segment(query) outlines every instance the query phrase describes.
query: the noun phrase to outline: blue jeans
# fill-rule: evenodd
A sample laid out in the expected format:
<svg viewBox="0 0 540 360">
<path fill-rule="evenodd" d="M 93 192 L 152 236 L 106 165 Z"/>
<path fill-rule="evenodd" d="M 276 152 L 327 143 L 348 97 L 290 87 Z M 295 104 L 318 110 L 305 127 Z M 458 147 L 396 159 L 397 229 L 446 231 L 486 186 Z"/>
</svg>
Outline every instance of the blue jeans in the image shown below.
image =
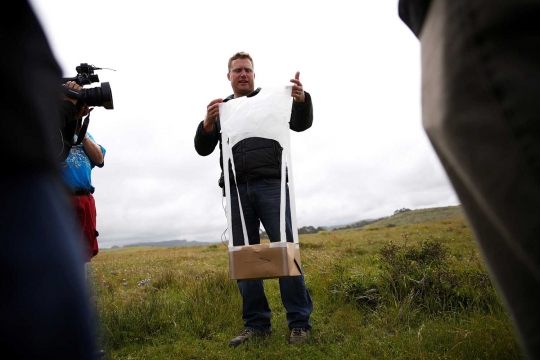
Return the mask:
<svg viewBox="0 0 540 360">
<path fill-rule="evenodd" d="M 250 245 L 260 244 L 259 228 L 262 222 L 271 242 L 280 242 L 280 213 L 281 179 L 263 179 L 250 182 L 238 184 L 238 191 L 240 195 L 246 228 Z M 287 313 L 287 321 L 289 328 L 304 327 L 311 328 L 310 315 L 313 310 L 313 304 L 305 284 L 303 275 L 290 277 L 279 278 L 281 299 Z M 251 328 L 267 332 L 271 332 L 271 311 L 264 290 L 263 280 L 237 280 L 238 285 L 243 301 L 243 318 L 246 328 Z M 233 239 L 233 246 L 244 246 L 244 239 L 238 204 L 238 196 L 235 185 L 231 185 L 231 212 Z M 293 242 L 288 186 L 286 188 L 286 237 L 288 242 Z"/>
</svg>

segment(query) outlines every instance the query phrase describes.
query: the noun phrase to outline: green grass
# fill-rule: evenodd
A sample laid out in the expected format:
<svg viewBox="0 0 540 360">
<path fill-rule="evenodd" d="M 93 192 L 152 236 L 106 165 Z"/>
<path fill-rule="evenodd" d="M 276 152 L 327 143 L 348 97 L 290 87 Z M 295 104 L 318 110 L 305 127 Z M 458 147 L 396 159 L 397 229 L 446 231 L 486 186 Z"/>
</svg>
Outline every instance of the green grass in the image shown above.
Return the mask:
<svg viewBox="0 0 540 360">
<path fill-rule="evenodd" d="M 523 355 L 517 344 L 511 323 L 494 288 L 463 216 L 457 218 L 401 226 L 329 231 L 300 236 L 302 262 L 304 266 L 306 283 L 314 303 L 312 336 L 306 343 L 291 345 L 287 344 L 289 333 L 276 279 L 265 280 L 265 288 L 273 314 L 273 334 L 269 339 L 252 342 L 234 349 L 228 348 L 228 341 L 242 330 L 241 300 L 235 281 L 228 279 L 228 255 L 226 246 L 159 248 L 126 248 L 102 251 L 92 260 L 91 284 L 96 308 L 99 316 L 101 346 L 106 350 L 108 359 L 337 359 L 522 359 Z"/>
</svg>

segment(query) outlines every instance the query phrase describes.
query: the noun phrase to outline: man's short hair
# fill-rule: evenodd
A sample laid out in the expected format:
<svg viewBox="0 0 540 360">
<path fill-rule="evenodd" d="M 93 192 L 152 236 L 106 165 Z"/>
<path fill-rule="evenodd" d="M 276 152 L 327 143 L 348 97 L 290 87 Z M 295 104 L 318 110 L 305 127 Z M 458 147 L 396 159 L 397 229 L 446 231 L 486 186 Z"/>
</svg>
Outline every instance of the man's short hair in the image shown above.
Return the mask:
<svg viewBox="0 0 540 360">
<path fill-rule="evenodd" d="M 250 60 L 253 67 L 254 67 L 253 59 L 251 57 L 248 52 L 238 52 L 235 54 L 229 59 L 228 64 L 228 70 L 230 73 L 232 62 L 237 59 L 248 59 Z"/>
</svg>

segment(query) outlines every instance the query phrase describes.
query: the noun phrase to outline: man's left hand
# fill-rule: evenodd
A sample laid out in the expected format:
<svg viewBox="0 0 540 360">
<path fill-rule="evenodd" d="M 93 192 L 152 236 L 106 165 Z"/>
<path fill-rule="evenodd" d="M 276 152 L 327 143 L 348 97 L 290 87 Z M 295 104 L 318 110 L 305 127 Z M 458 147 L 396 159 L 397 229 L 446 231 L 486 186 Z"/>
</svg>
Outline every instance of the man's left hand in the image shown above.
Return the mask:
<svg viewBox="0 0 540 360">
<path fill-rule="evenodd" d="M 299 79 L 300 73 L 301 72 L 296 72 L 295 78 L 290 80 L 294 85 L 293 86 L 291 96 L 293 97 L 294 101 L 300 103 L 304 103 L 305 101 L 305 95 L 302 84 L 301 83 Z"/>
</svg>

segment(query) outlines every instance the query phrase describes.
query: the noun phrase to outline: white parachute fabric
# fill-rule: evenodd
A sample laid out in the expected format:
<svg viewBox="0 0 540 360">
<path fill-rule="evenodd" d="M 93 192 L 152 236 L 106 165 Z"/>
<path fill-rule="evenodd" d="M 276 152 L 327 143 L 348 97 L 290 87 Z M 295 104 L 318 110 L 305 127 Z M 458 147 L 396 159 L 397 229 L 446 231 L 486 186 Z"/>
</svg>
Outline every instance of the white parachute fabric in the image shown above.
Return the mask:
<svg viewBox="0 0 540 360">
<path fill-rule="evenodd" d="M 292 86 L 285 86 L 281 87 L 264 88 L 256 95 L 252 97 L 242 97 L 219 104 L 222 139 L 223 164 L 225 184 L 229 243 L 229 248 L 233 248 L 233 242 L 231 213 L 229 171 L 228 163 L 230 159 L 233 175 L 236 180 L 235 167 L 231 149 L 241 140 L 252 137 L 259 137 L 277 140 L 283 149 L 282 158 L 282 168 L 280 214 L 280 242 L 286 242 L 285 221 L 286 198 L 285 193 L 286 179 L 285 175 L 288 168 L 290 209 L 294 243 L 298 244 L 298 236 L 296 222 L 296 212 L 293 175 L 290 146 L 290 134 L 289 123 L 291 114 L 292 100 L 291 94 Z M 239 202 L 240 213 L 245 245 L 249 244 L 241 203 Z M 239 198 L 238 189 L 236 189 Z"/>
</svg>

